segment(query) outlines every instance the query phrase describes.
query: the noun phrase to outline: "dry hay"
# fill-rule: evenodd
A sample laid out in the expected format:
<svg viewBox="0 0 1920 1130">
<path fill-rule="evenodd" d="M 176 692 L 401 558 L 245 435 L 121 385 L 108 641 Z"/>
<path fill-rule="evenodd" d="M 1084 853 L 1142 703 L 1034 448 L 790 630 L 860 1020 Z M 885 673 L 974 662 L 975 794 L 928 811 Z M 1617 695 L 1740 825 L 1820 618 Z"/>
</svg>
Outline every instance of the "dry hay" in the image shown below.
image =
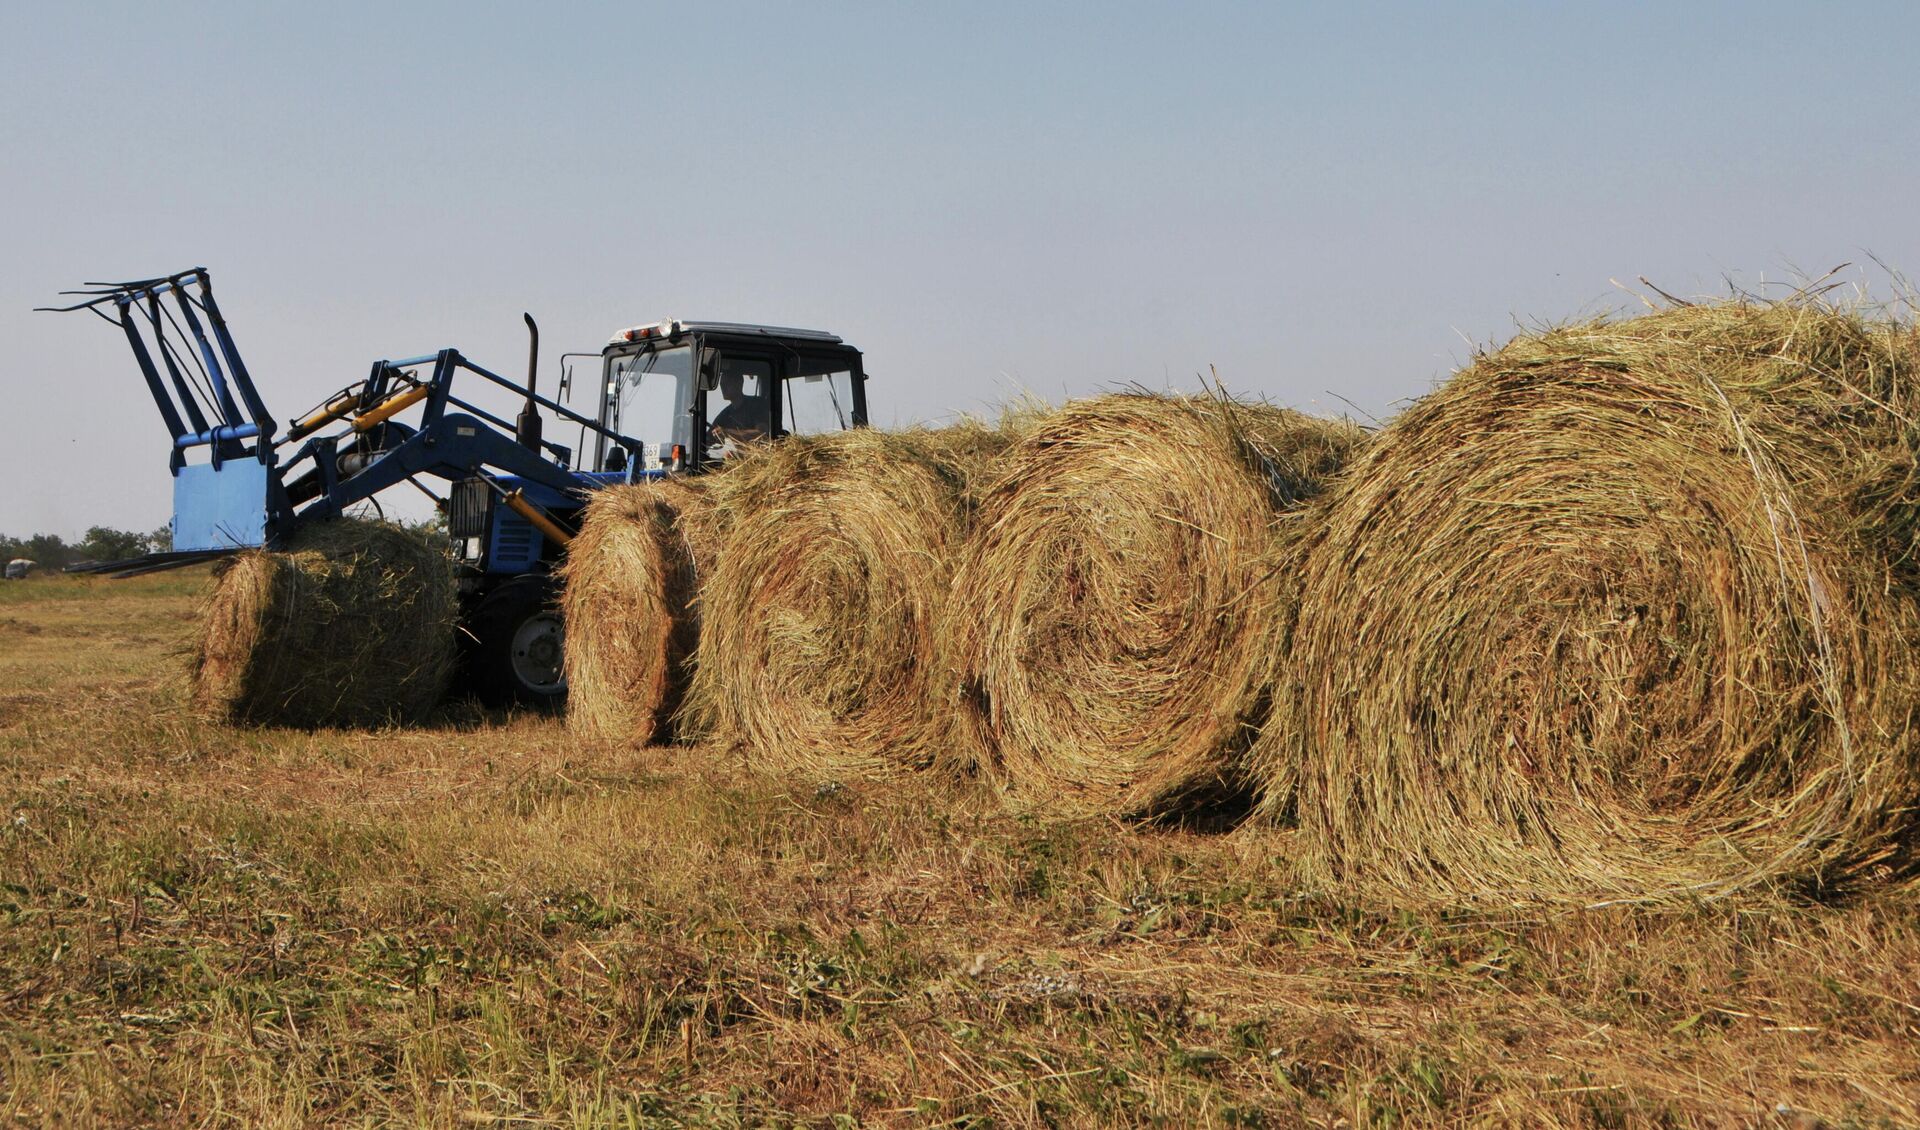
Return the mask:
<svg viewBox="0 0 1920 1130">
<path fill-rule="evenodd" d="M 560 605 L 567 629 L 564 663 L 568 684 L 567 725 L 577 735 L 643 745 L 673 737 L 671 721 L 681 702 L 699 629 L 696 585 L 713 552 L 712 513 L 696 480 L 676 479 L 610 487 L 595 493 L 585 507 L 579 534 L 570 545 L 562 574 L 565 584 Z"/>
<path fill-rule="evenodd" d="M 953 741 L 998 776 L 1013 804 L 1072 814 L 1156 815 L 1179 808 L 1241 800 L 1245 782 L 1240 758 L 1264 709 L 1276 616 L 1285 600 L 1286 547 L 1297 543 L 1296 507 L 1319 490 L 1363 436 L 1359 428 L 1282 409 L 1215 399 L 1122 394 L 1074 402 L 1050 416 L 1015 449 L 983 508 L 953 585 L 959 594 L 940 630 L 959 681 Z"/>
<path fill-rule="evenodd" d="M 713 482 L 714 506 L 727 515 L 728 532 L 717 563 L 702 585 L 703 626 L 686 710 L 689 728 L 739 752 L 757 769 L 812 778 L 891 777 L 930 766 L 941 751 L 944 690 L 951 682 L 938 667 L 932 626 L 950 591 L 951 566 L 968 528 L 974 496 L 990 461 L 1012 441 L 1009 429 L 970 425 L 889 433 L 866 429 L 789 440 L 754 453 Z"/>
<path fill-rule="evenodd" d="M 1305 564 L 1286 680 L 1255 756 L 1269 782 L 1268 811 L 1296 809 L 1312 871 L 1335 883 L 1373 887 L 1395 901 L 1704 896 L 1751 884 L 1833 885 L 1892 864 L 1915 796 L 1916 612 L 1914 608 L 1916 341 L 1908 328 L 1802 302 L 1681 306 L 1638 319 L 1551 330 L 1484 356 L 1389 425 L 1332 493 Z"/>
<path fill-rule="evenodd" d="M 202 627 L 190 671 L 193 703 L 209 715 L 232 723 L 305 727 L 356 726 L 418 722 L 442 699 L 455 662 L 458 609 L 451 562 L 440 541 L 387 523 L 340 518 L 304 529 L 284 552 L 248 550 L 217 565 L 203 607 Z"/>
</svg>

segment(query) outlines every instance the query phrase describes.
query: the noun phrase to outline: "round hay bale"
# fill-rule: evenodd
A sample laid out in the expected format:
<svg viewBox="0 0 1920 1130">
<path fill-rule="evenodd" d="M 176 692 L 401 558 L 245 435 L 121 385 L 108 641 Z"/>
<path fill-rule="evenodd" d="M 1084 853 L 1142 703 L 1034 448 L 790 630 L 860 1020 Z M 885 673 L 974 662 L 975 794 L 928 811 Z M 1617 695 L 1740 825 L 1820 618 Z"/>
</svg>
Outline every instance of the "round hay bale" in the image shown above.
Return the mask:
<svg viewBox="0 0 1920 1130">
<path fill-rule="evenodd" d="M 1911 330 L 1801 303 L 1769 306 L 1731 303 L 1543 332 L 1483 357 L 1385 428 L 1330 495 L 1302 571 L 1300 604 L 1272 723 L 1256 750 L 1271 813 L 1298 816 L 1309 871 L 1334 884 L 1371 886 L 1395 901 L 1702 896 L 1756 883 L 1835 884 L 1876 866 L 1897 849 L 1916 794 L 1916 586 L 1916 345 Z"/>
<path fill-rule="evenodd" d="M 561 604 L 567 632 L 564 660 L 568 686 L 567 726 L 577 735 L 642 745 L 673 738 L 671 721 L 681 702 L 700 628 L 696 598 L 700 572 L 712 561 L 713 513 L 695 480 L 672 479 L 606 488 L 590 499 L 562 570 L 564 587 Z"/>
<path fill-rule="evenodd" d="M 203 604 L 203 620 L 191 667 L 191 698 L 206 714 L 231 723 L 304 727 L 416 723 L 439 703 L 447 688 L 455 660 L 458 608 L 451 562 L 444 546 L 426 535 L 381 522 L 341 519 L 308 527 L 283 551 L 246 551 L 219 563 Z"/>
<path fill-rule="evenodd" d="M 996 774 L 1013 804 L 1071 814 L 1146 816 L 1245 803 L 1242 755 L 1264 710 L 1274 622 L 1283 598 L 1273 542 L 1291 543 L 1295 524 L 1282 516 L 1316 493 L 1364 434 L 1356 427 L 1273 407 L 1216 399 L 1118 394 L 1071 403 L 1044 420 L 1009 456 L 1004 473 L 987 496 L 953 583 L 958 599 L 940 627 L 958 680 L 954 743 Z"/>
<path fill-rule="evenodd" d="M 950 590 L 952 563 L 969 525 L 972 494 L 987 462 L 1010 441 L 1005 432 L 975 424 L 954 428 L 889 433 L 866 429 L 789 440 L 757 452 L 714 482 L 714 505 L 728 515 L 729 529 L 717 562 L 702 587 L 703 626 L 687 708 L 691 726 L 769 772 L 816 778 L 891 777 L 930 766 L 940 754 L 946 679 L 938 668 L 933 623 Z"/>
</svg>

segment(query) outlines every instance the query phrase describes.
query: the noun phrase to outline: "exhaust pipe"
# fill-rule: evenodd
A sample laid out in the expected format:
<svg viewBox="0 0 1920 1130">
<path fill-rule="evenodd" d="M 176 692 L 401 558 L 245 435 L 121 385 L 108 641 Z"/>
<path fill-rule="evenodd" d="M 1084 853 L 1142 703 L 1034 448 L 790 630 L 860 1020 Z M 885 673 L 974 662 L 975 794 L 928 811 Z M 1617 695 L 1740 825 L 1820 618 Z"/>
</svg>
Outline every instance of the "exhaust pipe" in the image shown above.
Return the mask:
<svg viewBox="0 0 1920 1130">
<path fill-rule="evenodd" d="M 530 340 L 527 385 L 527 401 L 516 422 L 516 441 L 537 455 L 540 451 L 542 436 L 542 423 L 535 397 L 539 341 L 539 333 L 537 325 L 530 313 L 522 313 L 530 335 Z"/>
</svg>

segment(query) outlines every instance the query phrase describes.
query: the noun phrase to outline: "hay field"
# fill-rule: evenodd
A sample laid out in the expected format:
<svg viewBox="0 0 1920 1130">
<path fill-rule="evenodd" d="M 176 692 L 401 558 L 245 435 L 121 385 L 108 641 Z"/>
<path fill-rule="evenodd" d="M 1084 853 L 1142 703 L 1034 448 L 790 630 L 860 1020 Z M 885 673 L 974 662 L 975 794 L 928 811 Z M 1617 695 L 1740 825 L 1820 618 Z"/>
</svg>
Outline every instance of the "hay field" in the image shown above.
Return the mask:
<svg viewBox="0 0 1920 1130">
<path fill-rule="evenodd" d="M 1920 915 L 1909 894 L 1822 907 L 1742 894 L 1709 907 L 1616 908 L 1538 915 L 1368 911 L 1319 893 L 1298 870 L 1288 833 L 1251 827 L 1225 837 L 1095 822 L 1039 824 L 1002 814 L 992 795 L 918 781 L 797 790 L 743 776 L 698 749 L 623 751 L 570 738 L 560 720 L 457 715 L 389 734 L 228 729 L 193 717 L 180 673 L 199 578 L 172 575 L 127 582 L 52 580 L 0 585 L 0 1123 L 30 1126 L 1138 1125 L 1257 1126 L 1912 1126 L 1920 1123 Z"/>
</svg>

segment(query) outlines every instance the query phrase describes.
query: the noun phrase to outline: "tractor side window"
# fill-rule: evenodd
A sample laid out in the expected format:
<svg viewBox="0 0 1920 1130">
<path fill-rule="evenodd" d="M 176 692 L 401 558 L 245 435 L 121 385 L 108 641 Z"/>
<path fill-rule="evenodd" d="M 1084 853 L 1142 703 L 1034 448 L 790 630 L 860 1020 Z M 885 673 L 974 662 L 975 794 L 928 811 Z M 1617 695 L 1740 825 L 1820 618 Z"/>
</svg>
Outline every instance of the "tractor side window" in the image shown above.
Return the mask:
<svg viewBox="0 0 1920 1130">
<path fill-rule="evenodd" d="M 641 352 L 613 358 L 609 363 L 608 384 L 609 407 L 607 425 L 611 430 L 643 442 L 635 457 L 642 471 L 663 467 L 670 459 L 674 418 L 681 385 L 690 379 L 693 369 L 691 347 L 682 346 Z"/>
<path fill-rule="evenodd" d="M 771 361 L 723 356 L 718 360 L 716 386 L 707 394 L 709 457 L 723 457 L 737 453 L 744 445 L 765 440 L 770 437 L 771 415 L 768 397 L 773 381 L 773 366 Z"/>
<path fill-rule="evenodd" d="M 791 435 L 813 435 L 845 430 L 852 425 L 854 405 L 852 372 L 841 363 L 809 359 L 802 359 L 798 374 L 784 381 L 782 410 L 785 432 Z"/>
</svg>

